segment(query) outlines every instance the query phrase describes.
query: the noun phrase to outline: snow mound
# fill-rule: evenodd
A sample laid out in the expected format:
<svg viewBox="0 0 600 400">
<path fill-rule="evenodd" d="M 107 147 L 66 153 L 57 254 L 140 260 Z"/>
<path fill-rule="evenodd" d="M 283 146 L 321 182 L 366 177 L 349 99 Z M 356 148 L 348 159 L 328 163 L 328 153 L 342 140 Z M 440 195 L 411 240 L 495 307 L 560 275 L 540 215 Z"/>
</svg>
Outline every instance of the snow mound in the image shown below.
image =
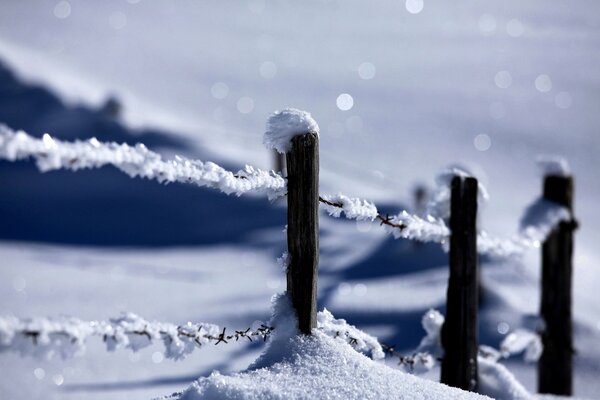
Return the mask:
<svg viewBox="0 0 600 400">
<path fill-rule="evenodd" d="M 286 356 L 282 361 L 267 367 L 226 376 L 216 372 L 195 382 L 177 398 L 181 400 L 214 399 L 313 399 L 318 398 L 343 399 L 482 399 L 486 397 L 446 386 L 438 383 L 424 380 L 373 361 L 355 351 L 347 344 L 329 337 L 317 331 L 312 337 L 297 335 L 282 344 L 285 350 Z M 268 351 L 282 351 L 271 346 Z"/>
<path fill-rule="evenodd" d="M 332 337 L 316 329 L 311 336 L 299 335 L 288 296 L 284 294 L 275 297 L 273 302 L 274 316 L 272 321 L 277 327 L 266 350 L 248 370 L 230 375 L 223 375 L 216 371 L 209 376 L 200 378 L 188 387 L 184 392 L 167 398 L 172 400 L 249 399 L 314 399 L 318 398 L 341 399 L 485 399 L 486 397 L 422 379 L 389 367 L 383 363 L 374 361 L 353 349 L 343 337 Z M 321 319 L 326 319 L 329 325 L 334 324 L 333 320 L 322 313 Z"/>
<path fill-rule="evenodd" d="M 291 140 L 296 136 L 308 133 L 312 133 L 319 134 L 319 126 L 308 112 L 292 108 L 288 108 L 274 112 L 269 118 L 267 124 L 267 129 L 264 135 L 263 144 L 270 149 L 275 149 L 280 153 L 284 154 L 290 150 Z"/>
</svg>

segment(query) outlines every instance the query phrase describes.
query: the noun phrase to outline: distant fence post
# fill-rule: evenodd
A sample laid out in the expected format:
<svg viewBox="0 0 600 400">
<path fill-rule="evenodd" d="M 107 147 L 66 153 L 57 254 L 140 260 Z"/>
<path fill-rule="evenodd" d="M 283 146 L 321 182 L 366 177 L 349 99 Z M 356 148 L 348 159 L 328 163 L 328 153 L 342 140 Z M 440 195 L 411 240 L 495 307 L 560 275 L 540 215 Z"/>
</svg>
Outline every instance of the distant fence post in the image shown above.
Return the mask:
<svg viewBox="0 0 600 400">
<path fill-rule="evenodd" d="M 292 138 L 292 149 L 286 154 L 288 177 L 287 192 L 288 206 L 288 221 L 287 234 L 289 259 L 287 275 L 287 290 L 290 296 L 298 318 L 299 331 L 310 336 L 312 328 L 316 328 L 317 298 L 317 278 L 319 255 L 319 228 L 318 217 L 319 195 L 319 139 L 317 134 L 308 133 Z"/>
<path fill-rule="evenodd" d="M 538 364 L 538 392 L 551 394 L 571 396 L 572 392 L 572 361 L 573 349 L 571 304 L 572 294 L 572 271 L 573 231 L 576 226 L 575 221 L 561 223 L 547 238 L 543 244 L 542 253 L 541 312 L 545 325 L 542 333 L 543 351 Z M 549 175 L 544 178 L 544 199 L 558 203 L 566 207 L 572 212 L 573 206 L 573 179 L 569 176 L 561 176 Z"/>
<path fill-rule="evenodd" d="M 445 322 L 442 328 L 441 337 L 444 354 L 441 366 L 441 382 L 448 385 L 470 391 L 476 391 L 478 384 L 478 369 L 477 365 L 478 343 L 478 263 L 476 223 L 477 219 L 477 203 L 478 183 L 476 179 L 471 177 L 466 178 L 455 176 L 451 182 L 450 249 L 449 257 L 450 265 L 450 274 L 447 295 L 447 306 Z"/>
<path fill-rule="evenodd" d="M 286 162 L 286 158 L 285 154 L 281 153 L 280 153 L 275 149 L 272 150 L 273 164 L 273 169 L 275 172 L 280 174 L 285 177 L 287 174 Z"/>
</svg>

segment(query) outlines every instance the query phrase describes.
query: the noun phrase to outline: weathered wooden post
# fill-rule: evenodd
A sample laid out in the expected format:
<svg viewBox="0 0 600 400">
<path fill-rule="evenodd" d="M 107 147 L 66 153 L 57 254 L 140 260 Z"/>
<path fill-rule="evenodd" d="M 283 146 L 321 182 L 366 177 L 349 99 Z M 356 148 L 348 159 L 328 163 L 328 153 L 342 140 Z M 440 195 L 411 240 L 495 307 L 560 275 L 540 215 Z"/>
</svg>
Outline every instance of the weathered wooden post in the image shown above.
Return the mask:
<svg viewBox="0 0 600 400">
<path fill-rule="evenodd" d="M 319 257 L 319 226 L 318 217 L 319 195 L 319 137 L 315 132 L 293 137 L 291 149 L 286 154 L 288 177 L 287 189 L 288 211 L 288 223 L 287 232 L 289 260 L 287 274 L 287 290 L 297 314 L 299 329 L 302 333 L 310 335 L 312 329 L 316 327 L 317 299 L 317 277 Z"/>
<path fill-rule="evenodd" d="M 571 304 L 572 294 L 572 271 L 573 231 L 576 227 L 575 220 L 567 222 L 562 222 L 547 238 L 543 244 L 542 249 L 541 315 L 545 324 L 542 334 L 543 350 L 541 357 L 538 363 L 538 392 L 543 393 L 571 396 L 572 392 L 572 361 L 573 349 Z M 544 184 L 544 199 L 557 203 L 573 211 L 573 180 L 571 176 L 550 175 L 545 177 Z"/>
<path fill-rule="evenodd" d="M 477 218 L 477 203 L 478 183 L 475 178 L 455 176 L 451 182 L 450 249 L 449 257 L 450 265 L 450 274 L 447 295 L 447 306 L 445 322 L 442 328 L 441 337 L 444 354 L 441 366 L 441 382 L 465 390 L 476 391 L 478 384 L 478 369 L 477 364 L 478 342 L 478 263 L 476 222 Z"/>
<path fill-rule="evenodd" d="M 285 177 L 287 174 L 286 161 L 285 154 L 281 153 L 280 154 L 277 150 L 273 149 L 272 151 L 273 163 L 273 169 L 275 172 L 280 174 Z"/>
</svg>

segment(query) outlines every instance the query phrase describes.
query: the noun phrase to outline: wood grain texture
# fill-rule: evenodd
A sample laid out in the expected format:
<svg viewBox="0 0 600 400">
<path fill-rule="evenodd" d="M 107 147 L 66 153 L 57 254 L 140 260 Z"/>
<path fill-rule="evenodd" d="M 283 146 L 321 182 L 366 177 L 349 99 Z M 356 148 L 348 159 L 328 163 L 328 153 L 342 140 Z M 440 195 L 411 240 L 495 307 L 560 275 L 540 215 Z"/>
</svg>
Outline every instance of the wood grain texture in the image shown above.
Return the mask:
<svg viewBox="0 0 600 400">
<path fill-rule="evenodd" d="M 298 318 L 299 330 L 303 333 L 309 335 L 316 326 L 317 300 L 317 280 L 319 257 L 319 223 L 318 218 L 319 196 L 319 140 L 316 134 L 309 133 L 304 135 L 295 137 L 292 141 L 292 148 L 286 155 L 288 178 L 288 225 L 287 230 L 289 261 L 287 275 L 287 289 Z"/>
</svg>

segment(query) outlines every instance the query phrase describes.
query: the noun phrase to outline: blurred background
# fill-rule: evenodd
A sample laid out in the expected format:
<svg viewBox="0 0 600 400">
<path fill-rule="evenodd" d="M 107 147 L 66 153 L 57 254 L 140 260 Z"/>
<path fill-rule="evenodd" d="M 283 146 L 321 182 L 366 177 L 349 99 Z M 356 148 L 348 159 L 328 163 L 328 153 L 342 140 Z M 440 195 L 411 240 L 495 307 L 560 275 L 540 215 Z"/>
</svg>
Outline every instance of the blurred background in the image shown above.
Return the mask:
<svg viewBox="0 0 600 400">
<path fill-rule="evenodd" d="M 567 158 L 576 181 L 575 212 L 580 222 L 574 259 L 576 338 L 576 394 L 595 398 L 599 368 L 600 304 L 596 291 L 599 283 L 600 185 L 600 6 L 593 0 L 476 1 L 402 0 L 369 2 L 328 0 L 286 1 L 227 1 L 111 0 L 96 3 L 76 0 L 0 1 L 0 122 L 39 137 L 46 131 L 62 140 L 96 137 L 101 141 L 140 142 L 168 157 L 178 154 L 215 162 L 235 170 L 247 164 L 266 169 L 273 168 L 272 154 L 261 144 L 267 118 L 275 110 L 293 106 L 311 112 L 321 128 L 321 192 L 368 198 L 385 211 L 414 208 L 415 187 L 433 191 L 435 174 L 450 164 L 466 165 L 487 187 L 491 199 L 482 207 L 481 227 L 505 238 L 515 233 L 524 207 L 540 194 L 542 179 L 534 161 L 539 154 L 556 154 Z M 73 173 L 62 171 L 40 174 L 30 162 L 0 164 L 0 313 L 21 316 L 70 314 L 91 319 L 107 318 L 125 310 L 176 323 L 190 319 L 239 326 L 269 317 L 269 296 L 283 289 L 285 280 L 274 259 L 285 249 L 285 206 L 254 197 L 235 198 L 192 187 L 130 179 L 111 168 Z M 445 299 L 446 255 L 436 246 L 417 247 L 388 238 L 375 226 L 322 218 L 320 304 L 368 331 L 409 351 L 421 338 L 420 317 L 429 307 L 442 308 Z M 261 346 L 208 352 L 181 363 L 153 359 L 153 349 L 132 360 L 127 352 L 107 356 L 99 346 L 81 359 L 66 362 L 29 360 L 1 353 L 0 392 L 3 398 L 102 398 L 147 398 L 183 388 L 196 377 L 217 368 L 225 371 L 242 369 L 260 352 Z M 516 328 L 538 311 L 539 256 L 534 252 L 521 261 L 485 262 L 483 267 L 490 301 L 484 310 L 482 339 L 495 346 L 506 333 L 505 324 Z M 535 367 L 511 360 L 510 367 L 531 391 L 535 388 Z M 238 281 L 241 272 L 252 271 L 244 285 Z"/>
</svg>

